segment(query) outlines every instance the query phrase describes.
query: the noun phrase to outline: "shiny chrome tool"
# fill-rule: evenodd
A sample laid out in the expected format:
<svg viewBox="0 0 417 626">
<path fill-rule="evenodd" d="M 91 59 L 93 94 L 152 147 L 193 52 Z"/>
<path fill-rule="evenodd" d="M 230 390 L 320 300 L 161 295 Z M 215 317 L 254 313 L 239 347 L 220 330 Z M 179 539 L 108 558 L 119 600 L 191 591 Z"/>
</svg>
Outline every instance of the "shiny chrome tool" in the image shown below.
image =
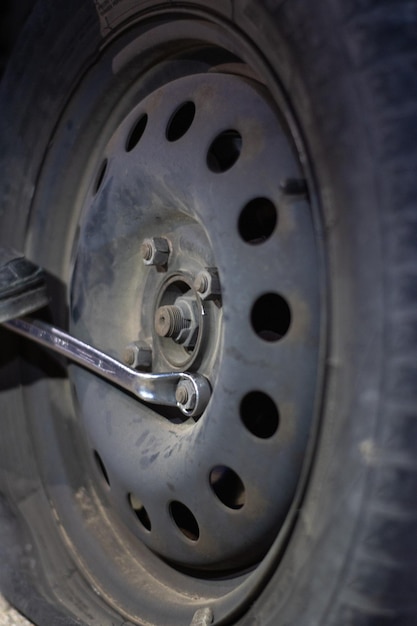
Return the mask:
<svg viewBox="0 0 417 626">
<path fill-rule="evenodd" d="M 2 324 L 4 327 L 60 354 L 79 365 L 135 395 L 144 402 L 168 406 L 176 406 L 186 415 L 192 417 L 201 415 L 208 403 L 211 393 L 210 386 L 206 378 L 199 374 L 182 372 L 160 373 L 147 373 L 139 372 L 125 365 L 117 360 L 86 343 L 51 325 L 38 320 L 27 318 L 17 318 Z"/>
</svg>

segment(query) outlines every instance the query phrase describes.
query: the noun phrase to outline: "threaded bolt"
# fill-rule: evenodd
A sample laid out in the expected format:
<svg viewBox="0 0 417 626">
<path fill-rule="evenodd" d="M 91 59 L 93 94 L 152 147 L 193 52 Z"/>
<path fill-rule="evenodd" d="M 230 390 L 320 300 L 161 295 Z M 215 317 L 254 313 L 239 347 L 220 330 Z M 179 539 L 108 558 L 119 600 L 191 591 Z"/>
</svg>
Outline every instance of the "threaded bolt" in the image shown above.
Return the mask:
<svg viewBox="0 0 417 626">
<path fill-rule="evenodd" d="M 162 337 L 177 337 L 182 330 L 188 328 L 190 325 L 190 320 L 186 319 L 181 308 L 175 305 L 164 305 L 166 306 L 159 307 L 155 316 L 155 328 L 158 335 Z"/>
<path fill-rule="evenodd" d="M 185 379 L 180 381 L 177 386 L 175 395 L 178 405 L 180 405 L 181 410 L 191 411 L 195 409 L 197 398 L 196 390 L 193 384 L 190 380 Z"/>
<path fill-rule="evenodd" d="M 194 281 L 194 287 L 200 295 L 201 299 L 206 300 L 213 300 L 220 299 L 221 295 L 221 288 L 217 268 L 213 267 L 209 267 L 198 273 Z"/>
<path fill-rule="evenodd" d="M 122 357 L 125 364 L 131 366 L 134 364 L 135 358 L 135 352 L 132 346 L 128 345 L 123 351 L 123 353 Z"/>
<path fill-rule="evenodd" d="M 204 293 L 207 290 L 208 286 L 208 280 L 207 276 L 203 273 L 199 273 L 201 274 L 198 274 L 195 280 L 194 286 L 196 290 L 200 293 Z"/>
<path fill-rule="evenodd" d="M 176 400 L 179 404 L 184 405 L 188 400 L 189 395 L 187 389 L 183 384 L 179 384 L 176 390 L 176 395 L 175 393 Z"/>
<path fill-rule="evenodd" d="M 148 241 L 146 241 L 142 243 L 140 251 L 141 255 L 145 262 L 151 260 L 152 256 L 153 250 L 151 243 Z"/>
</svg>

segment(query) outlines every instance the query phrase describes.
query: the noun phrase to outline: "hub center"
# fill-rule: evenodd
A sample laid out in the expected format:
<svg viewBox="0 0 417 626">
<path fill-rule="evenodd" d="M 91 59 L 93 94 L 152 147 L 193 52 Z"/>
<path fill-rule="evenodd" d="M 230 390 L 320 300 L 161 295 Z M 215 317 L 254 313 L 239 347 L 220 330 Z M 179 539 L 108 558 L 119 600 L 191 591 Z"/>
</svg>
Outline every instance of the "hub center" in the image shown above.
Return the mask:
<svg viewBox="0 0 417 626">
<path fill-rule="evenodd" d="M 155 330 L 160 337 L 169 337 L 177 343 L 182 345 L 187 348 L 194 348 L 199 329 L 199 321 L 197 300 L 191 295 L 185 295 L 176 299 L 174 304 L 170 305 L 164 305 L 158 308 L 155 315 Z"/>
<path fill-rule="evenodd" d="M 153 323 L 155 335 L 155 339 L 161 352 L 169 367 L 190 369 L 202 347 L 202 338 L 204 331 L 204 320 L 206 313 L 203 302 L 194 287 L 192 277 L 178 273 L 168 278 L 161 287 L 156 303 Z"/>
</svg>

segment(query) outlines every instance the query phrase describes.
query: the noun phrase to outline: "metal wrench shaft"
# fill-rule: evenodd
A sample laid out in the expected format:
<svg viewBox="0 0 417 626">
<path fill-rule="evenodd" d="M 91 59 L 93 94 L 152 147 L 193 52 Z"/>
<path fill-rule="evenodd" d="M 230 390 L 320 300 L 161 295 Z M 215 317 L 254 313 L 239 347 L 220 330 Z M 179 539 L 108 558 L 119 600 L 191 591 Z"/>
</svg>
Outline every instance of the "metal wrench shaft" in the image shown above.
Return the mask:
<svg viewBox="0 0 417 626">
<path fill-rule="evenodd" d="M 86 343 L 51 325 L 38 320 L 27 318 L 17 318 L 2 324 L 7 328 L 60 354 L 103 378 L 132 393 L 145 402 L 168 406 L 176 406 L 185 414 L 189 416 L 198 416 L 203 412 L 209 400 L 211 392 L 209 383 L 202 375 L 183 372 L 163 373 L 143 373 L 132 369 L 110 356 L 100 351 Z M 193 403 L 186 406 L 176 400 L 176 391 L 179 383 L 188 381 L 188 386 L 192 385 L 193 391 Z"/>
</svg>

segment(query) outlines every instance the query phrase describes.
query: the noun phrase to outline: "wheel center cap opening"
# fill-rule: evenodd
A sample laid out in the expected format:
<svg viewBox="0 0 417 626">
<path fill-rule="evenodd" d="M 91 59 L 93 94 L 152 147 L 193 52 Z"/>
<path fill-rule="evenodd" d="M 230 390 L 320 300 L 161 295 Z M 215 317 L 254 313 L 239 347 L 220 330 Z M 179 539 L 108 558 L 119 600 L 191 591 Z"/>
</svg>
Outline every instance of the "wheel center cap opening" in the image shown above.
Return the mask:
<svg viewBox="0 0 417 626">
<path fill-rule="evenodd" d="M 169 366 L 178 369 L 191 367 L 202 348 L 202 339 L 204 332 L 205 311 L 203 303 L 194 287 L 192 278 L 182 274 L 175 274 L 167 279 L 162 286 L 157 297 L 154 318 L 155 341 Z"/>
</svg>

